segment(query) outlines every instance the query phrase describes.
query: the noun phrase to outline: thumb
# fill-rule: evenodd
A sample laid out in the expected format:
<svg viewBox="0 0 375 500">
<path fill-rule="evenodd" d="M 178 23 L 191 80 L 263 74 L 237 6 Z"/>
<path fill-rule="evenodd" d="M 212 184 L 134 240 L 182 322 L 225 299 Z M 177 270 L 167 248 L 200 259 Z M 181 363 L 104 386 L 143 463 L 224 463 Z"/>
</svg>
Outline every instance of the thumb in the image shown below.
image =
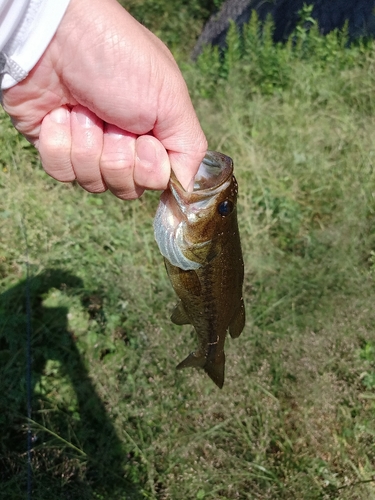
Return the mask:
<svg viewBox="0 0 375 500">
<path fill-rule="evenodd" d="M 169 151 L 169 156 L 171 167 L 182 187 L 187 191 L 192 191 L 193 189 L 195 176 L 207 150 L 207 144 L 205 141 L 202 146 L 196 150 L 185 152 L 173 152 Z"/>
<path fill-rule="evenodd" d="M 169 160 L 172 169 L 178 180 L 184 189 L 188 191 L 192 191 L 194 183 L 194 178 L 205 155 L 208 147 L 206 138 L 197 119 L 196 119 L 191 127 L 178 131 L 168 139 L 160 140 L 168 152 Z"/>
<path fill-rule="evenodd" d="M 163 119 L 158 120 L 153 130 L 153 135 L 161 142 L 168 153 L 171 168 L 182 186 L 186 190 L 192 189 L 194 178 L 198 170 L 199 166 L 205 155 L 208 147 L 207 140 L 201 127 L 199 121 L 189 97 L 187 90 L 183 88 L 175 106 L 172 105 L 168 113 L 162 115 Z"/>
</svg>

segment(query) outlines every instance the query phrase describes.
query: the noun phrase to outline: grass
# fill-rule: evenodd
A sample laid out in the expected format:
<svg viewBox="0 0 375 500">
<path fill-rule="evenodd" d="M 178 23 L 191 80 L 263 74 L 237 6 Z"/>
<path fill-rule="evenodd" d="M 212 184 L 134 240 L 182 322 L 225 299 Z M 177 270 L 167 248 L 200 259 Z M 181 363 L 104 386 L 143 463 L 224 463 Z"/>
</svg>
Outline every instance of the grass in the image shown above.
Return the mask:
<svg viewBox="0 0 375 500">
<path fill-rule="evenodd" d="M 159 194 L 148 193 L 136 202 L 121 202 L 107 193 L 94 197 L 76 186 L 58 184 L 43 173 L 34 150 L 15 133 L 4 114 L 0 119 L 0 418 L 2 433 L 0 444 L 0 478 L 5 498 L 12 500 L 26 496 L 26 337 L 25 280 L 27 259 L 30 270 L 29 282 L 32 310 L 33 393 L 32 434 L 33 499 L 67 498 L 94 499 L 319 499 L 375 499 L 375 389 L 375 276 L 374 72 L 375 54 L 370 45 L 342 68 L 328 62 L 288 56 L 285 82 L 276 86 L 274 74 L 251 80 L 251 61 L 237 57 L 217 85 L 216 95 L 209 95 L 210 78 L 200 66 L 185 66 L 185 74 L 211 148 L 233 156 L 240 190 L 239 217 L 246 272 L 244 289 L 248 321 L 241 338 L 227 341 L 227 376 L 222 392 L 203 374 L 194 370 L 175 372 L 175 366 L 196 344 L 190 328 L 173 326 L 169 318 L 175 299 L 153 237 L 152 224 Z"/>
</svg>

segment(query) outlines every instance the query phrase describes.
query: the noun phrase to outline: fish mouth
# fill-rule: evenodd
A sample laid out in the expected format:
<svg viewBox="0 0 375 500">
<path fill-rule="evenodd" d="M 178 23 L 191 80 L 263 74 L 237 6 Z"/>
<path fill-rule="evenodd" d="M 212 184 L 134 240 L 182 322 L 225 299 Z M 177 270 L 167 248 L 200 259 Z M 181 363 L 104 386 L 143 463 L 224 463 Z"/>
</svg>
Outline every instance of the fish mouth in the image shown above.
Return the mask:
<svg viewBox="0 0 375 500">
<path fill-rule="evenodd" d="M 231 158 L 221 153 L 213 151 L 207 151 L 205 156 L 200 165 L 194 180 L 193 191 L 186 191 L 181 185 L 172 170 L 170 184 L 174 191 L 176 191 L 181 198 L 186 199 L 187 203 L 193 197 L 198 194 L 203 197 L 208 196 L 213 196 L 216 190 L 220 191 L 223 185 L 229 180 L 230 180 L 233 172 L 233 162 Z"/>
<path fill-rule="evenodd" d="M 190 222 L 194 222 L 195 215 L 208 208 L 214 203 L 216 195 L 228 187 L 232 180 L 233 168 L 233 162 L 231 158 L 221 153 L 213 151 L 207 151 L 194 179 L 193 191 L 186 191 L 178 181 L 172 170 L 169 187 L 180 211 Z"/>
</svg>

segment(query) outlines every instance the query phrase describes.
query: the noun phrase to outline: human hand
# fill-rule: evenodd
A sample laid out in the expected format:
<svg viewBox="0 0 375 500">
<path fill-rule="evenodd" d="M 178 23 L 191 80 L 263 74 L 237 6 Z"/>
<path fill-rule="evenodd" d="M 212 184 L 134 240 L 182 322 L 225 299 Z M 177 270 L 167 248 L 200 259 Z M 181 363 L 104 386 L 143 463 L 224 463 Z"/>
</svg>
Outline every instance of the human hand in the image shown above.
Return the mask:
<svg viewBox="0 0 375 500">
<path fill-rule="evenodd" d="M 125 11 L 115 0 L 72 0 L 54 37 L 42 57 L 25 80 L 3 92 L 3 105 L 16 127 L 39 151 L 45 172 L 61 182 L 77 181 L 87 191 L 98 193 L 109 189 L 119 198 L 130 199 L 139 197 L 145 189 L 166 189 L 172 167 L 183 187 L 188 188 L 207 149 L 207 143 L 190 100 L 186 85 L 172 55 L 163 43 Z"/>
</svg>

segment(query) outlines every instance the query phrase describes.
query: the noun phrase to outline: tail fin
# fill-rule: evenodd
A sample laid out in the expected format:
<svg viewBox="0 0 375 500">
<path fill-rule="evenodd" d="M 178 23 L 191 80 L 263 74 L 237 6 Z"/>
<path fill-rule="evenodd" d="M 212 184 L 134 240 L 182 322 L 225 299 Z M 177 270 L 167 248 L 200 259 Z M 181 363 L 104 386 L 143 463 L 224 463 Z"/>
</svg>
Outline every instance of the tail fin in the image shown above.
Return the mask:
<svg viewBox="0 0 375 500">
<path fill-rule="evenodd" d="M 207 360 L 207 361 L 204 367 L 204 370 L 218 387 L 221 389 L 224 383 L 225 361 L 225 357 L 223 352 L 223 357 L 220 361 L 216 360 Z"/>
<path fill-rule="evenodd" d="M 176 369 L 182 369 L 188 367 L 198 367 L 203 368 L 208 375 L 219 388 L 222 388 L 224 383 L 225 359 L 224 351 L 219 359 L 208 359 L 204 356 L 196 356 L 194 352 L 191 352 L 182 362 L 177 365 Z"/>
</svg>

